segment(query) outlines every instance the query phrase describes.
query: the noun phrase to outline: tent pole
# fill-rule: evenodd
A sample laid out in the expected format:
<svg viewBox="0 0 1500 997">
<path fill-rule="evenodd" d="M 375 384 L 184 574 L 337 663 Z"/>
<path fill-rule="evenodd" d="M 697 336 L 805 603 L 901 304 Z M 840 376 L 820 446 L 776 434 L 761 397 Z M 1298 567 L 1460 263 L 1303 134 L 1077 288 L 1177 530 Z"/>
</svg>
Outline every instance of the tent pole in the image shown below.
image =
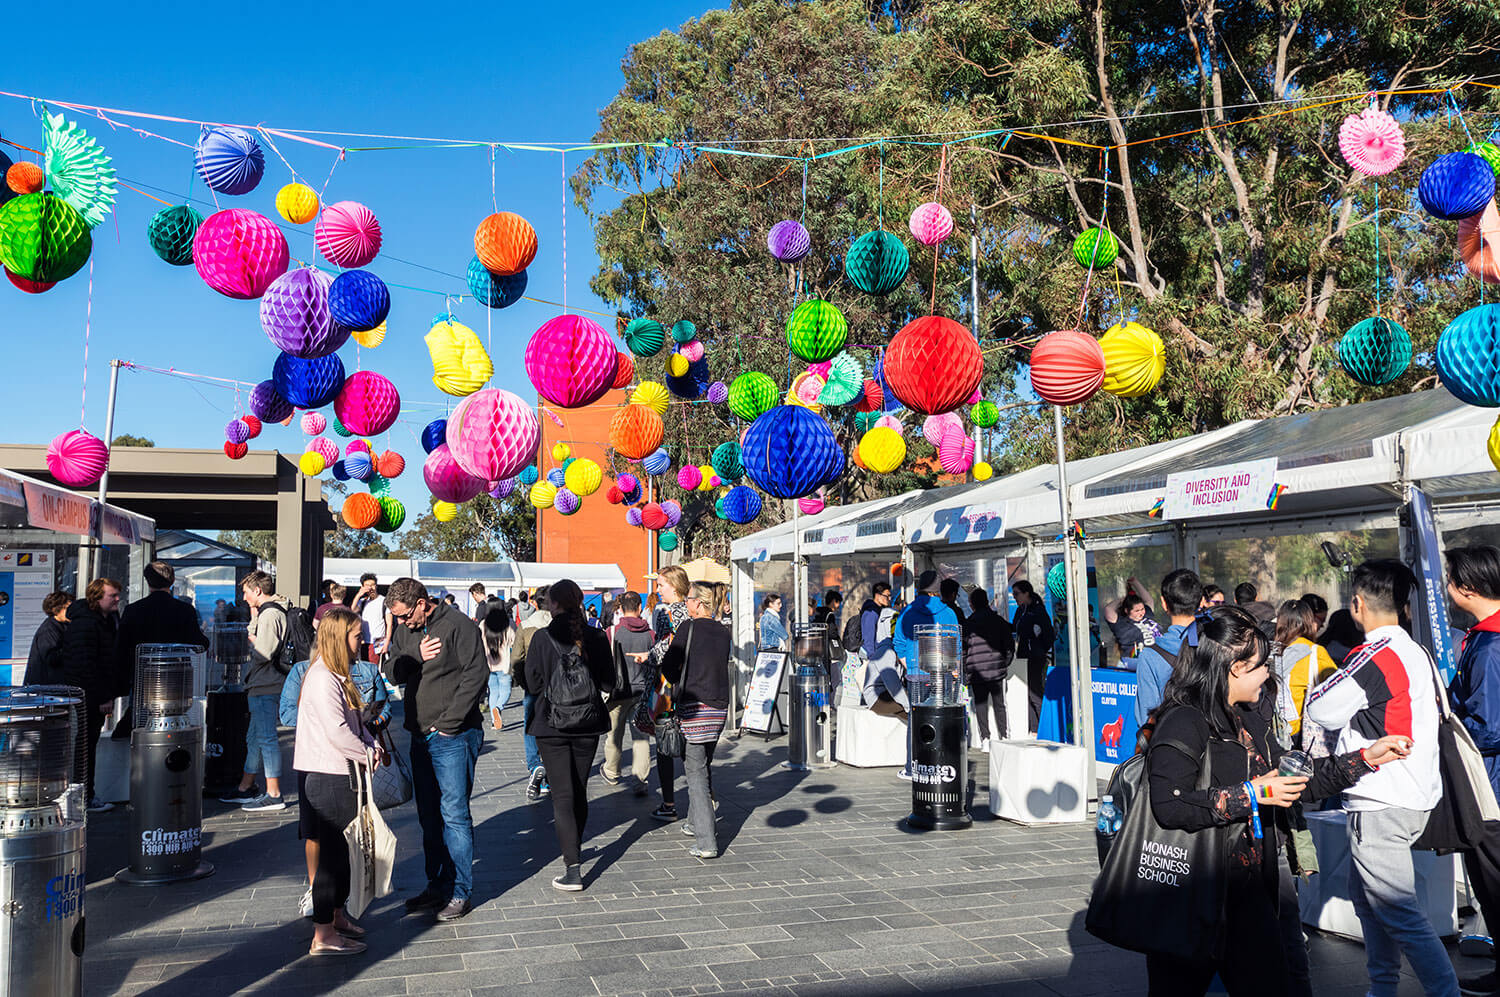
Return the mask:
<svg viewBox="0 0 1500 997">
<path fill-rule="evenodd" d="M 1095 795 L 1093 775 L 1092 685 L 1091 681 L 1086 574 L 1079 563 L 1072 530 L 1071 504 L 1066 471 L 1066 451 L 1062 410 L 1060 406 L 1053 405 L 1058 482 L 1069 633 L 1069 662 L 1073 702 L 1072 706 L 1073 742 L 1086 749 L 1089 761 L 1087 768 L 1090 777 L 1082 789 L 1090 799 Z M 1080 593 L 1080 581 L 1084 587 Z"/>
</svg>

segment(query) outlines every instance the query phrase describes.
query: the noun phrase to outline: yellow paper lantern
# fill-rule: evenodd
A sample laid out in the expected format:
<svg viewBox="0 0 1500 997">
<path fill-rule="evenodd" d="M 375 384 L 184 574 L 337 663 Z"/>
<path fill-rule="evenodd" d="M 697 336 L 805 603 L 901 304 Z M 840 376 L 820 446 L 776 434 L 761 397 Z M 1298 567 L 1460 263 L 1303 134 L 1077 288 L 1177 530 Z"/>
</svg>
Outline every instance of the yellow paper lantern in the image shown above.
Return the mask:
<svg viewBox="0 0 1500 997">
<path fill-rule="evenodd" d="M 452 520 L 457 516 L 458 508 L 456 504 L 445 501 L 436 501 L 433 505 L 433 512 L 434 518 L 440 522 L 447 522 Z"/>
<path fill-rule="evenodd" d="M 571 454 L 571 450 L 567 443 L 559 442 L 553 445 L 551 452 L 554 461 L 560 464 L 566 460 Z"/>
<path fill-rule="evenodd" d="M 1489 435 L 1487 448 L 1489 456 L 1497 471 L 1500 471 L 1500 417 L 1497 417 L 1497 421 L 1492 428 Z"/>
<path fill-rule="evenodd" d="M 304 224 L 311 221 L 317 216 L 320 204 L 318 196 L 309 186 L 295 182 L 282 186 L 275 199 L 275 206 L 278 212 L 285 220 L 294 224 Z"/>
<path fill-rule="evenodd" d="M 690 363 L 687 357 L 679 353 L 675 353 L 669 356 L 667 363 L 667 368 L 670 375 L 676 377 L 680 377 L 685 376 L 688 372 L 690 367 Z"/>
<path fill-rule="evenodd" d="M 373 329 L 365 331 L 353 331 L 352 336 L 359 345 L 366 348 L 374 348 L 381 345 L 386 335 L 387 324 L 383 322 Z"/>
<path fill-rule="evenodd" d="M 529 500 L 532 505 L 539 510 L 552 507 L 557 491 L 556 487 L 544 478 L 533 484 L 529 492 Z"/>
<path fill-rule="evenodd" d="M 993 468 L 988 462 L 980 461 L 974 464 L 971 470 L 973 477 L 976 481 L 982 481 L 989 480 L 993 475 Z"/>
<path fill-rule="evenodd" d="M 485 384 L 493 374 L 493 364 L 480 339 L 473 330 L 459 322 L 446 321 L 434 324 L 425 339 L 434 367 L 433 383 L 444 393 L 459 397 L 471 394 Z"/>
<path fill-rule="evenodd" d="M 646 381 L 640 384 L 632 394 L 629 400 L 631 404 L 643 405 L 653 410 L 659 415 L 665 415 L 670 401 L 670 394 L 667 388 L 658 382 Z"/>
<path fill-rule="evenodd" d="M 302 454 L 299 460 L 299 466 L 303 474 L 311 477 L 319 474 L 326 468 L 326 461 L 321 453 L 310 451 Z"/>
<path fill-rule="evenodd" d="M 565 485 L 572 492 L 580 497 L 590 495 L 601 486 L 603 477 L 602 470 L 596 462 L 586 457 L 572 461 L 565 470 Z"/>
<path fill-rule="evenodd" d="M 900 433 L 888 427 L 877 426 L 866 432 L 859 442 L 858 452 L 865 465 L 877 473 L 889 473 L 900 466 L 906 455 L 906 444 Z"/>
<path fill-rule="evenodd" d="M 1156 332 L 1136 322 L 1128 322 L 1111 328 L 1101 336 L 1099 342 L 1105 358 L 1104 390 L 1121 397 L 1131 398 L 1143 395 L 1154 389 L 1163 376 L 1165 368 L 1164 343 Z"/>
<path fill-rule="evenodd" d="M 700 477 L 700 481 L 697 490 L 706 492 L 713 490 L 712 480 L 716 472 L 711 464 L 699 465 Z"/>
</svg>

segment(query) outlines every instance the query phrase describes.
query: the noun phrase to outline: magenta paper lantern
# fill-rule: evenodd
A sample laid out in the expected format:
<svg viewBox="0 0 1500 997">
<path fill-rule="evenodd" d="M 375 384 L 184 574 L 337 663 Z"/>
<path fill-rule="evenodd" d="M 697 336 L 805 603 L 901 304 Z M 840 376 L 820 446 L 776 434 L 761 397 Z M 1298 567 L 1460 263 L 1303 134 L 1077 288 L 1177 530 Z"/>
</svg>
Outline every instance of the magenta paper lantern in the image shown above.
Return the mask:
<svg viewBox="0 0 1500 997">
<path fill-rule="evenodd" d="M 685 464 L 678 470 L 677 481 L 679 486 L 685 490 L 693 490 L 698 487 L 702 479 L 701 471 L 697 466 L 690 464 Z"/>
<path fill-rule="evenodd" d="M 616 485 L 620 488 L 623 493 L 630 493 L 636 491 L 639 486 L 639 481 L 633 474 L 627 473 L 622 473 L 616 479 Z"/>
<path fill-rule="evenodd" d="M 344 451 L 346 455 L 351 455 L 357 453 L 373 453 L 370 446 L 365 440 L 353 440 L 346 445 Z"/>
<path fill-rule="evenodd" d="M 334 403 L 335 414 L 340 423 L 353 433 L 361 435 L 375 435 L 386 431 L 396 421 L 401 409 L 400 395 L 395 386 L 389 379 L 373 371 L 359 371 L 347 378 Z"/>
<path fill-rule="evenodd" d="M 88 487 L 96 484 L 107 468 L 109 452 L 105 443 L 85 430 L 78 429 L 63 433 L 53 439 L 47 448 L 46 457 L 49 472 L 60 483 L 68 487 Z"/>
<path fill-rule="evenodd" d="M 946 432 L 951 428 L 957 428 L 961 433 L 963 425 L 962 418 L 954 412 L 950 412 L 937 415 L 928 416 L 924 421 L 922 431 L 924 438 L 934 446 L 939 446 Z"/>
<path fill-rule="evenodd" d="M 974 441 L 965 434 L 960 424 L 959 428 L 950 426 L 945 430 L 938 448 L 940 464 L 944 472 L 951 474 L 965 474 L 973 464 L 975 449 Z"/>
<path fill-rule="evenodd" d="M 326 430 L 326 417 L 317 412 L 308 412 L 303 415 L 300 423 L 302 431 L 308 436 L 316 436 Z"/>
<path fill-rule="evenodd" d="M 276 388 L 273 380 L 267 379 L 257 384 L 250 394 L 250 406 L 252 413 L 264 422 L 281 422 L 293 415 L 294 407 Z"/>
<path fill-rule="evenodd" d="M 325 207 L 315 226 L 315 242 L 319 251 L 330 263 L 345 269 L 363 267 L 374 259 L 381 247 L 382 239 L 380 226 L 373 212 L 363 204 L 352 201 L 342 201 Z"/>
<path fill-rule="evenodd" d="M 626 513 L 626 521 L 628 525 L 635 527 L 639 527 L 643 525 L 643 519 L 641 507 L 631 506 Z"/>
<path fill-rule="evenodd" d="M 487 479 L 470 474 L 462 468 L 452 454 L 448 445 L 444 443 L 434 448 L 428 455 L 423 466 L 424 481 L 432 495 L 439 500 L 457 504 L 468 501 L 487 489 Z"/>
<path fill-rule="evenodd" d="M 515 477 L 534 459 L 540 437 L 540 425 L 535 411 L 518 396 L 504 389 L 490 388 L 478 391 L 464 398 L 448 418 L 446 433 L 447 444 L 459 466 L 470 474 L 487 481 Z"/>
<path fill-rule="evenodd" d="M 909 229 L 918 242 L 925 246 L 935 246 L 947 239 L 952 233 L 954 226 L 954 220 L 947 208 L 936 202 L 927 202 L 917 207 L 909 218 Z"/>
<path fill-rule="evenodd" d="M 330 466 L 339 460 L 340 454 L 338 445 L 333 441 L 325 437 L 317 437 L 309 442 L 306 452 L 318 453 L 324 458 L 325 464 Z"/>
<path fill-rule="evenodd" d="M 565 315 L 549 320 L 533 334 L 525 349 L 525 365 L 528 376 L 539 393 L 548 401 L 565 408 L 586 406 L 604 395 L 613 383 L 618 358 L 612 340 L 596 322 L 578 315 Z"/>
<path fill-rule="evenodd" d="M 260 319 L 263 330 L 274 345 L 282 351 L 304 359 L 320 358 L 335 352 L 349 340 L 352 330 L 333 321 L 329 308 L 328 293 L 332 279 L 321 271 L 311 267 L 299 267 L 275 279 L 265 291 L 260 304 Z"/>
<path fill-rule="evenodd" d="M 1404 137 L 1398 121 L 1387 112 L 1372 107 L 1346 117 L 1339 130 L 1339 146 L 1344 159 L 1357 172 L 1370 176 L 1379 176 L 1392 172 L 1403 161 L 1405 154 Z"/>
<path fill-rule="evenodd" d="M 225 430 L 226 440 L 235 444 L 247 442 L 250 438 L 249 426 L 241 420 L 237 418 L 228 423 Z"/>
<path fill-rule="evenodd" d="M 692 363 L 702 360 L 705 354 L 705 348 L 701 340 L 694 339 L 680 345 L 677 351 L 683 355 Z"/>
<path fill-rule="evenodd" d="M 262 214 L 245 209 L 226 209 L 210 215 L 198 228 L 193 245 L 193 262 L 200 276 L 208 286 L 229 297 L 243 300 L 259 298 L 277 278 L 286 273 L 290 260 L 287 243 L 279 228 Z"/>
<path fill-rule="evenodd" d="M 803 497 L 797 500 L 798 507 L 800 512 L 805 515 L 814 515 L 823 511 L 826 505 L 821 493 L 816 495 Z"/>
<path fill-rule="evenodd" d="M 965 404 L 972 406 L 982 399 L 982 390 L 977 386 L 974 391 L 967 400 Z"/>
</svg>

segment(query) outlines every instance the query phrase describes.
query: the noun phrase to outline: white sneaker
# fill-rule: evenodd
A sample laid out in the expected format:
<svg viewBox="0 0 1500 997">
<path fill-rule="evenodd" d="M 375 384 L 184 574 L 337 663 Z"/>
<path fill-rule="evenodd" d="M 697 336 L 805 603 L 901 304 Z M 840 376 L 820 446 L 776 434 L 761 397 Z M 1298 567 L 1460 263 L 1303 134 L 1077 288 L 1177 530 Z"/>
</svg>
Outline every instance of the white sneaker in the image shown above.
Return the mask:
<svg viewBox="0 0 1500 997">
<path fill-rule="evenodd" d="M 980 751 L 984 753 L 990 753 L 991 742 L 988 738 L 981 739 Z"/>
<path fill-rule="evenodd" d="M 312 918 L 314 912 L 311 887 L 309 887 L 302 896 L 299 902 L 299 912 L 302 917 L 307 918 Z"/>
<path fill-rule="evenodd" d="M 897 772 L 898 778 L 904 781 L 912 781 L 912 774 L 909 769 L 904 768 Z"/>
</svg>

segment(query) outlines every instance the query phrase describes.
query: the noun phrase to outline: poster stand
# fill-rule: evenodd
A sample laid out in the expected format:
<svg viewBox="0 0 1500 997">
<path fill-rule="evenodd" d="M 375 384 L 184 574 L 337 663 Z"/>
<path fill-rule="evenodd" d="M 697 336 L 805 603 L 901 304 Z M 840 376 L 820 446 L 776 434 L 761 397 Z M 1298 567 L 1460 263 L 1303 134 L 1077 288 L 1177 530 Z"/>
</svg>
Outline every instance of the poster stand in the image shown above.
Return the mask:
<svg viewBox="0 0 1500 997">
<path fill-rule="evenodd" d="M 741 728 L 744 733 L 758 736 L 767 741 L 786 733 L 786 727 L 778 707 L 786 672 L 787 652 L 761 651 L 756 656 L 754 669 L 745 702 Z M 772 731 L 773 721 L 778 729 Z"/>
</svg>

